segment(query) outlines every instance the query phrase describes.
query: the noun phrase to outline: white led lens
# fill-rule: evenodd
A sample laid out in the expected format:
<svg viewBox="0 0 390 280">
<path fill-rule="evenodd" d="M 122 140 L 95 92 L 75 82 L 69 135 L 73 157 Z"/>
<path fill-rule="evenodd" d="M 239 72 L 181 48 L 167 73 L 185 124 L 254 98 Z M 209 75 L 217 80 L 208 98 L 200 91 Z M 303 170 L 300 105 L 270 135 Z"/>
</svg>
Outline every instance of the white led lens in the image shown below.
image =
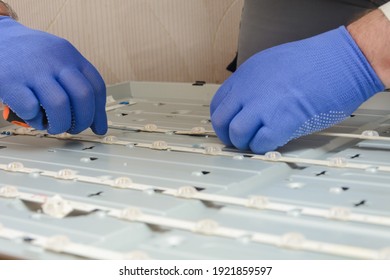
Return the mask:
<svg viewBox="0 0 390 280">
<path fill-rule="evenodd" d="M 113 185 L 114 187 L 123 188 L 127 188 L 131 187 L 133 183 L 131 179 L 127 177 L 120 177 L 115 179 Z"/>
<path fill-rule="evenodd" d="M 268 151 L 265 155 L 266 160 L 273 161 L 279 161 L 282 157 L 282 156 L 279 152 L 273 151 L 269 152 Z"/>
<path fill-rule="evenodd" d="M 53 217 L 58 218 L 62 218 L 66 216 L 71 212 L 73 211 L 73 207 L 71 206 L 69 202 L 63 199 L 60 196 L 56 195 L 46 200 L 44 204 L 42 204 L 42 211 L 46 214 Z"/>
<path fill-rule="evenodd" d="M 168 144 L 164 141 L 156 141 L 152 143 L 152 147 L 150 148 L 157 150 L 167 150 L 168 148 Z"/>
<path fill-rule="evenodd" d="M 59 171 L 58 172 L 56 177 L 60 179 L 69 180 L 74 179 L 76 174 L 77 173 L 73 170 L 69 169 L 63 169 Z"/>
<path fill-rule="evenodd" d="M 249 198 L 247 202 L 247 206 L 253 208 L 261 209 L 265 209 L 267 206 L 269 202 L 267 198 L 262 196 L 253 196 Z"/>
<path fill-rule="evenodd" d="M 303 245 L 305 241 L 305 237 L 302 234 L 298 233 L 293 232 L 283 235 L 281 238 L 279 246 L 285 248 L 297 250 L 302 248 L 302 244 Z"/>
<path fill-rule="evenodd" d="M 15 198 L 19 195 L 18 190 L 16 187 L 12 186 L 5 186 L 0 188 L 0 197 L 11 198 Z"/>
<path fill-rule="evenodd" d="M 350 219 L 349 218 L 351 214 L 350 210 L 346 208 L 338 207 L 334 207 L 330 209 L 328 214 L 328 218 L 342 221 L 346 221 Z"/>
<path fill-rule="evenodd" d="M 347 162 L 346 158 L 340 157 L 337 157 L 329 159 L 329 166 L 334 167 L 343 167 L 347 166 Z"/>
<path fill-rule="evenodd" d="M 102 143 L 105 143 L 109 144 L 116 143 L 118 140 L 119 139 L 115 136 L 107 136 L 105 137 L 104 137 L 102 141 L 104 142 Z"/>
<path fill-rule="evenodd" d="M 157 125 L 153 124 L 147 124 L 145 125 L 143 130 L 145 131 L 152 132 L 156 131 L 158 129 Z"/>
<path fill-rule="evenodd" d="M 380 134 L 376 131 L 372 130 L 365 130 L 367 131 L 363 131 L 361 135 L 367 137 L 378 137 L 379 135 Z"/>
<path fill-rule="evenodd" d="M 218 228 L 219 226 L 217 222 L 213 220 L 209 219 L 205 219 L 197 222 L 194 229 L 194 232 L 197 232 L 202 234 L 209 235 L 213 234 Z"/>
<path fill-rule="evenodd" d="M 7 165 L 7 170 L 10 171 L 19 171 L 23 170 L 24 166 L 21 162 L 12 162 Z"/>
<path fill-rule="evenodd" d="M 123 209 L 120 214 L 120 218 L 123 219 L 131 221 L 135 221 L 136 220 L 140 217 L 142 216 L 142 212 L 138 208 L 132 207 L 124 209 Z"/>
<path fill-rule="evenodd" d="M 190 186 L 183 186 L 185 187 L 181 187 L 177 190 L 176 195 L 177 197 L 188 198 L 192 198 L 197 192 L 197 191 L 194 187 Z"/>
<path fill-rule="evenodd" d="M 222 149 L 220 147 L 216 146 L 209 146 L 205 147 L 205 154 L 212 155 L 217 155 L 221 153 L 222 151 Z"/>
</svg>

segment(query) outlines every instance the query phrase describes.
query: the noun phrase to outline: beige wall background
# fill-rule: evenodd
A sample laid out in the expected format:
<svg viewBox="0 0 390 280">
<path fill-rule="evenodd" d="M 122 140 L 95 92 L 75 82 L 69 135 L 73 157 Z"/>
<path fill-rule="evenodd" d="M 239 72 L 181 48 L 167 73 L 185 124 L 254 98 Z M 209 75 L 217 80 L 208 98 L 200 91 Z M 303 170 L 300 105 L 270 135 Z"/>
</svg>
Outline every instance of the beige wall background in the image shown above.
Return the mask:
<svg viewBox="0 0 390 280">
<path fill-rule="evenodd" d="M 221 83 L 229 76 L 229 72 L 224 69 L 234 57 L 237 47 L 238 33 L 243 0 L 10 0 L 6 0 L 18 13 L 20 22 L 30 27 L 52 33 L 67 39 L 79 49 L 98 69 L 102 74 L 107 84 L 111 84 L 129 80 L 154 81 L 192 82 L 196 80 L 201 80 L 211 83 Z"/>
</svg>

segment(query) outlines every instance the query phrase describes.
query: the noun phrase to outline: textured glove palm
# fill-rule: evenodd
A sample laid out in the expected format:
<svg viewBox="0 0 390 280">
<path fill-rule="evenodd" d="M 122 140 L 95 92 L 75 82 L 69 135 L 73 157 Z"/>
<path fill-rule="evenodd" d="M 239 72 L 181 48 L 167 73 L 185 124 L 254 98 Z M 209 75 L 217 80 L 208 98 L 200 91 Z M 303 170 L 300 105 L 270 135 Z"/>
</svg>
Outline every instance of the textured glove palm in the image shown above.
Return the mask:
<svg viewBox="0 0 390 280">
<path fill-rule="evenodd" d="M 105 111 L 106 93 L 105 83 L 98 72 L 68 41 L 47 33 L 27 28 L 8 17 L 0 17 L 0 98 L 20 117 L 33 127 L 37 129 L 47 129 L 49 133 L 54 134 L 65 132 L 78 133 L 89 127 L 97 134 L 104 134 L 107 130 L 107 119 Z"/>
<path fill-rule="evenodd" d="M 250 149 L 256 153 L 263 153 L 284 145 L 292 139 L 324 129 L 341 121 L 357 109 L 359 105 L 376 93 L 383 90 L 384 86 L 344 26 L 308 39 L 278 46 L 256 54 L 249 59 L 222 85 L 215 95 L 211 103 L 211 118 L 213 126 L 219 138 L 227 145 L 233 145 L 240 149 Z"/>
</svg>

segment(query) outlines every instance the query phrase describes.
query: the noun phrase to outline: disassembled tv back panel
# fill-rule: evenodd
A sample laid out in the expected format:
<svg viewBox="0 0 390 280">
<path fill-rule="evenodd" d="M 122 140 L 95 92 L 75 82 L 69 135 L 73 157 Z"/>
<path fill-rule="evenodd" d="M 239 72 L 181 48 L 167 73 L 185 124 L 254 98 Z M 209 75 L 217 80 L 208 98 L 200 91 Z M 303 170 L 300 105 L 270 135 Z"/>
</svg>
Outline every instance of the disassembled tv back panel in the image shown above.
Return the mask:
<svg viewBox="0 0 390 280">
<path fill-rule="evenodd" d="M 383 259 L 390 259 L 390 97 L 383 94 L 374 98 L 388 99 L 388 111 L 368 104 L 345 121 L 324 131 L 295 140 L 278 150 L 261 155 L 224 146 L 215 135 L 209 118 L 209 103 L 218 85 L 139 82 L 130 82 L 109 87 L 107 103 L 109 130 L 106 136 L 96 136 L 89 130 L 77 135 L 49 135 L 45 132 L 0 122 L 0 258 L 41 259 Z"/>
</svg>

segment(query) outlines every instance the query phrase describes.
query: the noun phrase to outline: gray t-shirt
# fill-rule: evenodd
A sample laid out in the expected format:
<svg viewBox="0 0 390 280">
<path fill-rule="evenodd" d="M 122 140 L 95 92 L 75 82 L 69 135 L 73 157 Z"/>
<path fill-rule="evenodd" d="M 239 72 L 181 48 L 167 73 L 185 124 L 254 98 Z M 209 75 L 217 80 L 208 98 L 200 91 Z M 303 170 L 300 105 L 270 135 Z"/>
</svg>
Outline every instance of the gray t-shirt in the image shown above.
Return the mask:
<svg viewBox="0 0 390 280">
<path fill-rule="evenodd" d="M 376 8 L 390 0 L 381 0 L 245 0 L 241 22 L 238 49 L 238 65 L 242 64 L 248 58 L 259 51 L 284 43 L 298 40 L 310 37 L 347 24 L 363 15 L 369 11 Z"/>
</svg>

